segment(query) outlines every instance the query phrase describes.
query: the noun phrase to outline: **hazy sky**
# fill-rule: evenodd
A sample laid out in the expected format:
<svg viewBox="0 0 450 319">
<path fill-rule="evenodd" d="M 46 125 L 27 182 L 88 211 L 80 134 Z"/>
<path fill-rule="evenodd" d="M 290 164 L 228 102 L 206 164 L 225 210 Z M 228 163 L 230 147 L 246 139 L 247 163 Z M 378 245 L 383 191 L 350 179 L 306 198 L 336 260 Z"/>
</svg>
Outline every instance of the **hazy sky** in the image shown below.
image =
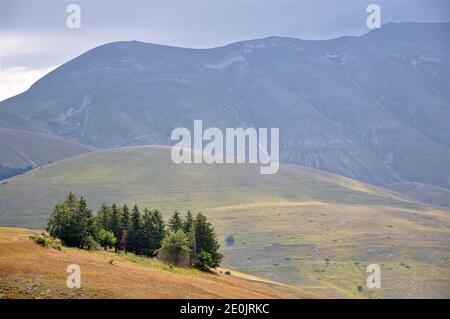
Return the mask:
<svg viewBox="0 0 450 319">
<path fill-rule="evenodd" d="M 324 39 L 347 35 L 359 35 L 367 32 L 366 19 L 368 15 L 365 8 L 372 3 L 380 5 L 382 23 L 407 21 L 424 22 L 450 22 L 450 0 L 388 0 L 384 1 L 346 0 L 323 0 L 259 1 L 253 0 L 229 1 L 207 0 L 199 1 L 111 1 L 99 0 L 95 1 L 33 0 L 0 0 L 0 100 L 24 91 L 34 82 L 50 70 L 94 47 L 107 42 L 122 40 L 134 40 L 179 46 L 201 48 L 218 46 L 241 40 L 265 37 L 273 35 L 288 36 L 306 39 Z M 66 9 L 71 2 L 81 6 L 81 29 L 69 29 L 66 25 L 67 14 Z"/>
</svg>

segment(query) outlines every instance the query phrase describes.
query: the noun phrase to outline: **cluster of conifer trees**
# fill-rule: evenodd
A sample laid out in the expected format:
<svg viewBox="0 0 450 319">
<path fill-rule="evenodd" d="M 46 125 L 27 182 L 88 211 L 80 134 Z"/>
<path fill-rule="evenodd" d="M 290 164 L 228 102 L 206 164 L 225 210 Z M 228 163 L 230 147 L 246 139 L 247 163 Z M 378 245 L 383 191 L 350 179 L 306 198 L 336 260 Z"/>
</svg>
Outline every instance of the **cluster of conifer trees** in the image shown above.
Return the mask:
<svg viewBox="0 0 450 319">
<path fill-rule="evenodd" d="M 142 214 L 136 204 L 130 211 L 126 204 L 119 208 L 116 204 L 109 206 L 104 202 L 95 217 L 82 196 L 79 200 L 74 194 L 70 193 L 64 202 L 56 204 L 47 222 L 47 230 L 51 236 L 59 238 L 64 245 L 81 248 L 90 249 L 98 245 L 106 249 L 113 248 L 117 251 L 131 252 L 139 255 L 152 256 L 161 249 L 170 260 L 177 265 L 184 256 L 188 256 L 189 264 L 206 269 L 218 267 L 223 257 L 219 252 L 219 244 L 213 227 L 203 214 L 199 213 L 194 217 L 190 211 L 183 217 L 176 210 L 166 224 L 159 210 L 149 210 L 145 208 Z"/>
</svg>

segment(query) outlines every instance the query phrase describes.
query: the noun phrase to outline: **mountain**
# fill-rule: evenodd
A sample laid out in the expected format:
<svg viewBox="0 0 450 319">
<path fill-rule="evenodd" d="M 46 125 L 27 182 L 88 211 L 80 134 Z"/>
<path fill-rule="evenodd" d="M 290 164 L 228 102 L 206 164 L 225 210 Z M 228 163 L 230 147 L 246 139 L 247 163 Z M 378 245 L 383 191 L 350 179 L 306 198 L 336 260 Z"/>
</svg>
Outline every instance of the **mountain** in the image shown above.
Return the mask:
<svg viewBox="0 0 450 319">
<path fill-rule="evenodd" d="M 86 197 L 90 208 L 97 210 L 103 202 L 133 205 L 137 203 L 141 209 L 145 207 L 160 209 L 166 217 L 176 209 L 180 211 L 202 211 L 213 224 L 217 232 L 226 267 L 293 286 L 306 288 L 328 297 L 449 297 L 448 282 L 450 275 L 448 264 L 448 248 L 450 244 L 450 215 L 448 210 L 419 203 L 402 195 L 383 188 L 369 185 L 340 176 L 300 166 L 283 164 L 276 175 L 260 175 L 259 165 L 249 164 L 208 165 L 204 164 L 173 164 L 170 157 L 170 148 L 166 146 L 138 146 L 96 151 L 59 161 L 9 179 L 0 186 L 0 225 L 42 228 L 53 206 L 71 191 Z M 382 289 L 369 290 L 365 288 L 361 291 L 357 286 L 366 287 L 366 266 L 372 263 L 379 264 L 382 269 Z M 224 238 L 232 234 L 237 242 L 231 246 L 225 245 Z"/>
<path fill-rule="evenodd" d="M 65 140 L 59 137 L 35 132 L 11 129 L 0 128 L 0 171 L 4 172 L 6 178 L 15 172 L 19 173 L 25 170 L 46 164 L 62 159 L 81 154 L 95 150 L 95 148 L 79 144 L 78 142 Z M 0 172 L 0 179 L 4 176 Z"/>
<path fill-rule="evenodd" d="M 116 254 L 112 252 L 94 251 L 85 251 L 78 249 L 64 247 L 61 251 L 49 247 L 45 248 L 34 243 L 29 237 L 36 236 L 37 232 L 25 229 L 0 227 L 0 253 L 3 258 L 0 259 L 0 296 L 7 299 L 28 298 L 40 299 L 109 298 L 145 298 L 149 299 L 164 298 L 275 298 L 320 298 L 320 295 L 274 282 L 233 271 L 228 276 L 223 272 L 207 273 L 192 269 L 170 267 L 157 261 L 128 254 Z M 82 283 L 80 289 L 67 289 L 66 280 L 61 274 L 75 259 L 82 272 Z M 41 267 L 34 267 L 37 263 Z"/>
<path fill-rule="evenodd" d="M 51 133 L 88 145 L 103 148 L 150 144 L 171 144 L 170 133 L 175 127 L 192 127 L 193 119 L 202 119 L 205 127 L 280 127 L 281 161 L 305 165 L 378 185 L 409 181 L 450 187 L 450 58 L 450 24 L 390 23 L 359 37 L 341 37 L 333 40 L 307 41 L 291 38 L 274 37 L 240 42 L 212 49 L 187 49 L 131 41 L 110 43 L 93 49 L 61 66 L 38 81 L 26 92 L 0 103 L 0 126 Z"/>
</svg>

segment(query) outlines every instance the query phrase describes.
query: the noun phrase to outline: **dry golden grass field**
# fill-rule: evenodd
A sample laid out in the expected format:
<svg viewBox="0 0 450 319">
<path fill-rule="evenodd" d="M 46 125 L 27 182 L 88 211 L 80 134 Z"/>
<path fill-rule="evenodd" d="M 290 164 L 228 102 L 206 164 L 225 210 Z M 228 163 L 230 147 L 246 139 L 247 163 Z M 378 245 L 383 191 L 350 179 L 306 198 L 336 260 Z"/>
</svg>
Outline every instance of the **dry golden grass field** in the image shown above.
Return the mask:
<svg viewBox="0 0 450 319">
<path fill-rule="evenodd" d="M 171 267 L 158 261 L 129 254 L 117 254 L 107 251 L 88 251 L 72 248 L 62 247 L 61 251 L 50 247 L 42 247 L 28 237 L 39 232 L 20 228 L 10 228 L 0 227 L 0 298 L 317 298 L 321 296 L 306 291 L 231 270 L 231 275 L 224 274 L 225 270 L 219 269 L 212 273 L 207 273 L 187 268 Z M 79 264 L 81 271 L 81 288 L 68 289 L 66 285 L 67 269 L 68 264 Z"/>
</svg>

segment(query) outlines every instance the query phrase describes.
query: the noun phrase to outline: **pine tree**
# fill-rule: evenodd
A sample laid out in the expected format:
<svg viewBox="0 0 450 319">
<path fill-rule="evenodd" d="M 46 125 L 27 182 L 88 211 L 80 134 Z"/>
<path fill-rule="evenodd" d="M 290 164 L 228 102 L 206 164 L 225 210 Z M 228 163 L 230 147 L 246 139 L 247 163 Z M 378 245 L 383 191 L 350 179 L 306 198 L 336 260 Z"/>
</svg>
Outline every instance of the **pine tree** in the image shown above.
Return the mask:
<svg viewBox="0 0 450 319">
<path fill-rule="evenodd" d="M 129 210 L 126 204 L 125 203 L 121 211 L 121 228 L 127 230 L 128 230 L 129 224 L 129 220 L 130 216 Z"/>
<path fill-rule="evenodd" d="M 188 211 L 185 218 L 183 222 L 183 228 L 184 232 L 188 234 L 189 233 L 193 230 L 193 222 L 194 222 L 192 214 L 188 209 Z"/>
<path fill-rule="evenodd" d="M 90 237 L 92 237 L 93 231 L 93 220 L 92 213 L 83 197 L 81 197 L 79 201 L 74 194 L 70 193 L 64 202 L 56 205 L 47 222 L 47 230 L 51 236 L 59 238 L 65 245 L 69 246 L 82 248 L 86 247 L 89 248 Z"/>
<path fill-rule="evenodd" d="M 126 248 L 127 244 L 128 232 L 130 216 L 129 210 L 126 204 L 125 203 L 121 211 L 121 235 L 118 239 L 119 245 L 121 249 L 123 249 L 126 253 L 127 249 Z"/>
<path fill-rule="evenodd" d="M 79 209 L 82 215 L 86 222 L 89 233 L 92 233 L 92 230 L 94 219 L 91 208 L 89 209 L 86 201 L 83 196 L 81 196 L 79 202 Z"/>
<path fill-rule="evenodd" d="M 183 223 L 179 212 L 177 211 L 175 211 L 171 217 L 169 221 L 169 230 L 175 233 L 176 232 L 181 229 L 183 228 Z"/>
<path fill-rule="evenodd" d="M 126 249 L 137 254 L 141 254 L 142 250 L 143 237 L 142 234 L 142 224 L 141 217 L 139 209 L 137 205 L 135 205 L 132 210 L 129 228 L 128 232 L 127 245 Z"/>
<path fill-rule="evenodd" d="M 75 195 L 71 192 L 70 192 L 68 196 L 66 198 L 65 202 L 67 205 L 70 211 L 71 212 L 76 211 L 74 210 L 78 209 L 79 203 Z"/>
<path fill-rule="evenodd" d="M 117 204 L 113 204 L 111 208 L 111 215 L 109 223 L 109 228 L 108 230 L 112 232 L 114 235 L 116 239 L 119 239 L 121 238 L 121 232 L 122 234 L 121 227 L 121 218 L 119 210 L 116 205 Z M 120 241 L 116 240 L 115 246 L 115 249 L 116 253 L 119 247 L 119 242 Z"/>
<path fill-rule="evenodd" d="M 142 225 L 144 241 L 144 255 L 151 256 L 153 252 L 161 247 L 161 242 L 165 235 L 165 225 L 164 221 L 160 212 L 156 210 L 152 211 L 145 209 L 143 217 L 143 225 Z"/>
<path fill-rule="evenodd" d="M 189 250 L 190 248 L 189 255 L 189 264 L 190 266 L 194 265 L 197 259 L 197 252 L 195 230 L 193 226 L 192 225 L 191 231 L 188 233 L 187 233 L 189 241 Z"/>
<path fill-rule="evenodd" d="M 103 203 L 97 213 L 95 220 L 95 224 L 96 228 L 102 228 L 106 230 L 110 230 L 111 218 L 111 208 L 105 203 Z"/>
<path fill-rule="evenodd" d="M 70 211 L 68 205 L 64 202 L 55 205 L 51 214 L 47 222 L 46 230 L 50 235 L 50 236 L 58 238 L 66 245 L 66 239 L 69 232 L 69 221 Z"/>
<path fill-rule="evenodd" d="M 93 237 L 94 231 L 94 219 L 92 213 L 92 211 L 88 208 L 86 200 L 82 197 L 80 197 L 78 208 L 74 217 L 76 226 L 76 230 L 78 235 L 79 246 L 82 248 L 89 245 L 89 237 Z"/>
<path fill-rule="evenodd" d="M 153 210 L 151 215 L 152 219 L 153 228 L 154 230 L 153 237 L 154 249 L 157 249 L 161 247 L 161 243 L 166 234 L 166 228 L 164 220 L 161 214 L 158 210 Z"/>
<path fill-rule="evenodd" d="M 183 221 L 183 230 L 186 234 L 188 236 L 189 242 L 189 246 L 190 250 L 189 255 L 189 264 L 192 266 L 197 258 L 197 253 L 195 235 L 194 225 L 194 221 L 192 213 L 188 210 L 188 211 Z"/>
<path fill-rule="evenodd" d="M 66 237 L 65 235 L 64 241 L 67 246 L 76 247 L 80 247 L 82 244 L 80 238 L 80 232 L 79 225 L 80 221 L 79 210 L 79 202 L 75 195 L 71 191 L 65 201 L 66 204 L 69 209 L 68 221 L 66 226 L 67 228 Z M 63 238 L 60 239 L 63 240 Z"/>
<path fill-rule="evenodd" d="M 143 254 L 150 257 L 153 251 L 152 245 L 153 246 L 152 240 L 153 232 L 153 226 L 151 220 L 151 216 L 150 211 L 146 208 L 144 209 L 144 213 L 142 216 L 142 225 L 143 247 Z"/>
<path fill-rule="evenodd" d="M 221 261 L 223 257 L 218 251 L 220 246 L 217 240 L 217 236 L 212 225 L 207 220 L 205 216 L 200 213 L 198 213 L 194 221 L 195 238 L 196 246 L 196 250 L 198 257 L 203 252 L 208 252 L 211 256 L 211 262 L 206 266 L 210 268 L 215 268 L 219 266 Z M 202 261 L 197 260 L 197 262 L 200 262 L 200 266 L 204 268 L 205 265 L 201 265 Z"/>
</svg>

